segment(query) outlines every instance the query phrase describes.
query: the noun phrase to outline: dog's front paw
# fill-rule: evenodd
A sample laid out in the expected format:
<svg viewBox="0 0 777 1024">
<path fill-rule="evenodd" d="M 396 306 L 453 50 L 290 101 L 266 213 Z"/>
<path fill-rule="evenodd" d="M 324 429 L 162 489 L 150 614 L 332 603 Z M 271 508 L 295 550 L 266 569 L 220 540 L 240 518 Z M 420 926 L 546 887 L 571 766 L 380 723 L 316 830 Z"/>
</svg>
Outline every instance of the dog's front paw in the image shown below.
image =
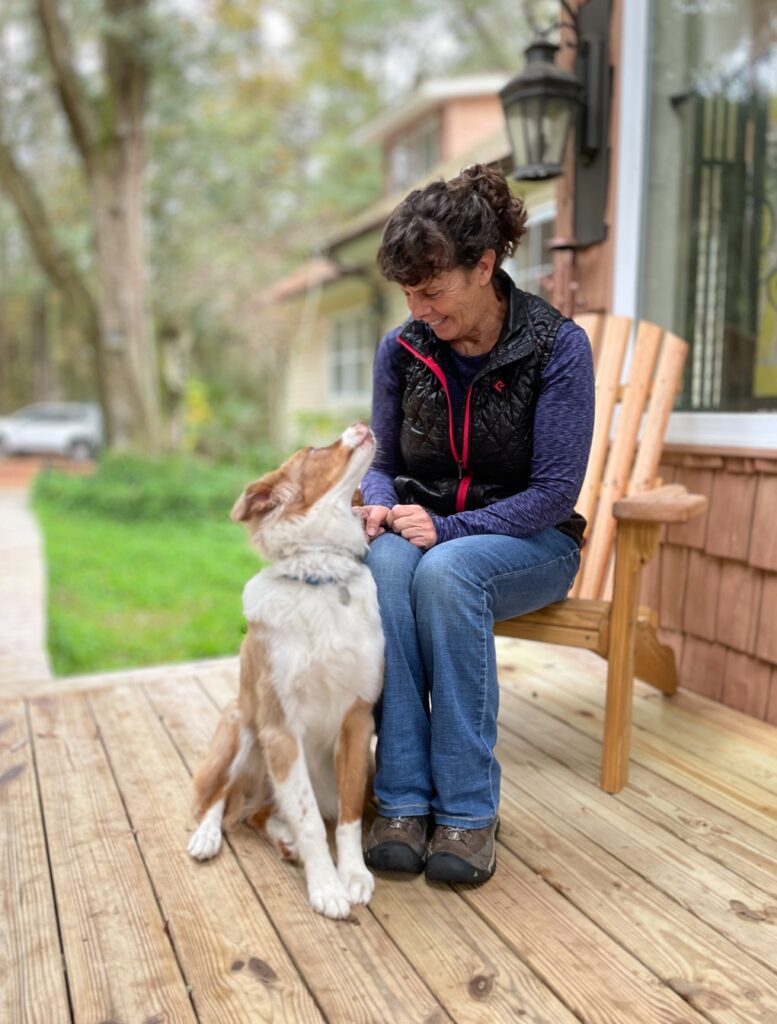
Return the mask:
<svg viewBox="0 0 777 1024">
<path fill-rule="evenodd" d="M 374 877 L 365 866 L 345 870 L 340 869 L 338 873 L 351 904 L 368 904 L 373 896 L 375 882 Z"/>
<path fill-rule="evenodd" d="M 192 835 L 187 846 L 188 853 L 197 860 L 206 860 L 215 857 L 221 848 L 222 840 L 221 828 L 213 825 L 206 818 L 199 826 Z"/>
<path fill-rule="evenodd" d="M 308 894 L 310 905 L 317 912 L 332 919 L 344 919 L 349 917 L 351 912 L 351 904 L 345 888 L 336 875 L 326 881 L 308 880 Z"/>
</svg>

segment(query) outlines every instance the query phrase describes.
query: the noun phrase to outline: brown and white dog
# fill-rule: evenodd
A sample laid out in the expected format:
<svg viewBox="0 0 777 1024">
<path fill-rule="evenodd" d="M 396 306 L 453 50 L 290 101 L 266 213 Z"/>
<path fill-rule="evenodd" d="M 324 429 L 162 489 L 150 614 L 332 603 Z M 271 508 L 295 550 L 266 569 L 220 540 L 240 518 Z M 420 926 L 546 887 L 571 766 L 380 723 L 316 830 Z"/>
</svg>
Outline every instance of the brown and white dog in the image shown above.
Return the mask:
<svg viewBox="0 0 777 1024">
<path fill-rule="evenodd" d="M 351 509 L 351 498 L 374 456 L 374 438 L 368 426 L 356 422 L 330 447 L 301 449 L 284 464 L 247 487 L 232 509 L 232 520 L 247 524 L 251 542 L 270 563 L 244 587 L 243 604 L 249 628 L 241 649 L 239 698 L 225 710 L 206 758 L 195 778 L 195 814 L 200 823 L 187 845 L 190 855 L 201 860 L 216 856 L 222 844 L 222 827 L 243 820 L 266 831 L 285 857 L 299 856 L 304 864 L 310 905 L 317 911 L 335 919 L 349 916 L 351 904 L 368 903 L 375 883 L 363 860 L 361 826 L 373 726 L 372 709 L 382 687 L 383 638 L 374 581 L 363 561 L 366 549 L 361 520 Z M 337 868 L 330 855 L 323 818 L 336 820 Z"/>
</svg>

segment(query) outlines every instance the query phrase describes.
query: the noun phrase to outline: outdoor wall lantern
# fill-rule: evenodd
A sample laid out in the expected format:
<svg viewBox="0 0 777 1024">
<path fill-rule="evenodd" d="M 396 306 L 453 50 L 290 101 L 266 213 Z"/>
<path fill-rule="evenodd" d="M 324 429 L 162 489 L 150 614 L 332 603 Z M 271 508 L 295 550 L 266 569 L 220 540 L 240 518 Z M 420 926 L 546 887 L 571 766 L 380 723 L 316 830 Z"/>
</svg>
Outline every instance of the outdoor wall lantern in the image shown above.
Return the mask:
<svg viewBox="0 0 777 1024">
<path fill-rule="evenodd" d="M 575 9 L 565 0 L 559 0 L 570 21 L 552 24 L 542 31 L 534 24 L 535 37 L 525 52 L 527 65 L 500 92 L 513 154 L 513 177 L 519 180 L 548 180 L 562 175 L 564 158 L 570 127 L 575 123 L 575 237 L 568 247 L 579 248 L 602 240 L 605 236 L 604 213 L 606 200 L 608 161 L 607 140 L 611 83 L 607 53 L 612 0 L 587 0 Z M 560 46 L 546 38 L 552 31 L 562 27 L 573 29 L 577 54 L 574 74 L 558 66 L 554 60 Z"/>
<path fill-rule="evenodd" d="M 527 66 L 504 87 L 500 93 L 513 153 L 513 176 L 520 180 L 545 180 L 560 176 L 570 127 L 582 99 L 583 87 L 576 75 L 557 66 L 554 58 L 560 46 L 545 39 L 533 40 L 525 52 Z"/>
</svg>

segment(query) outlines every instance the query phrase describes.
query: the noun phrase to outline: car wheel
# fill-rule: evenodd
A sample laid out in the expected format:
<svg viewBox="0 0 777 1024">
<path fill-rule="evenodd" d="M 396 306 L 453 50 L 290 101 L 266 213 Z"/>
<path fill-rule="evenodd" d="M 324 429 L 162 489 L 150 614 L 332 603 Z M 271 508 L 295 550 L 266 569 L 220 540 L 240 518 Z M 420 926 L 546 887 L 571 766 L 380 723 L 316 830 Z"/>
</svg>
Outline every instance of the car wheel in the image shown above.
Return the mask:
<svg viewBox="0 0 777 1024">
<path fill-rule="evenodd" d="M 68 450 L 68 454 L 73 460 L 80 461 L 85 461 L 94 457 L 94 451 L 92 446 L 89 442 L 82 440 L 77 440 L 72 443 Z"/>
</svg>

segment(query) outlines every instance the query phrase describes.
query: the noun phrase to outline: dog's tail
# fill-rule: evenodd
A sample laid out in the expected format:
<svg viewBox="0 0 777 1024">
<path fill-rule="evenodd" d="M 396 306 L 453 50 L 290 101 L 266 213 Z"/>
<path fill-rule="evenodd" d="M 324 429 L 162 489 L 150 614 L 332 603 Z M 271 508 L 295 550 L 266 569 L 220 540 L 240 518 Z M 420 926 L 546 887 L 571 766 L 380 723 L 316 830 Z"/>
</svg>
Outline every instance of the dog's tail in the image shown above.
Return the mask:
<svg viewBox="0 0 777 1024">
<path fill-rule="evenodd" d="M 227 785 L 229 781 L 229 769 L 237 754 L 239 747 L 242 716 L 235 700 L 225 708 L 213 737 L 204 761 L 194 776 L 194 795 L 193 811 L 195 818 L 199 821 L 205 813 L 216 801 L 225 797 Z"/>
</svg>

